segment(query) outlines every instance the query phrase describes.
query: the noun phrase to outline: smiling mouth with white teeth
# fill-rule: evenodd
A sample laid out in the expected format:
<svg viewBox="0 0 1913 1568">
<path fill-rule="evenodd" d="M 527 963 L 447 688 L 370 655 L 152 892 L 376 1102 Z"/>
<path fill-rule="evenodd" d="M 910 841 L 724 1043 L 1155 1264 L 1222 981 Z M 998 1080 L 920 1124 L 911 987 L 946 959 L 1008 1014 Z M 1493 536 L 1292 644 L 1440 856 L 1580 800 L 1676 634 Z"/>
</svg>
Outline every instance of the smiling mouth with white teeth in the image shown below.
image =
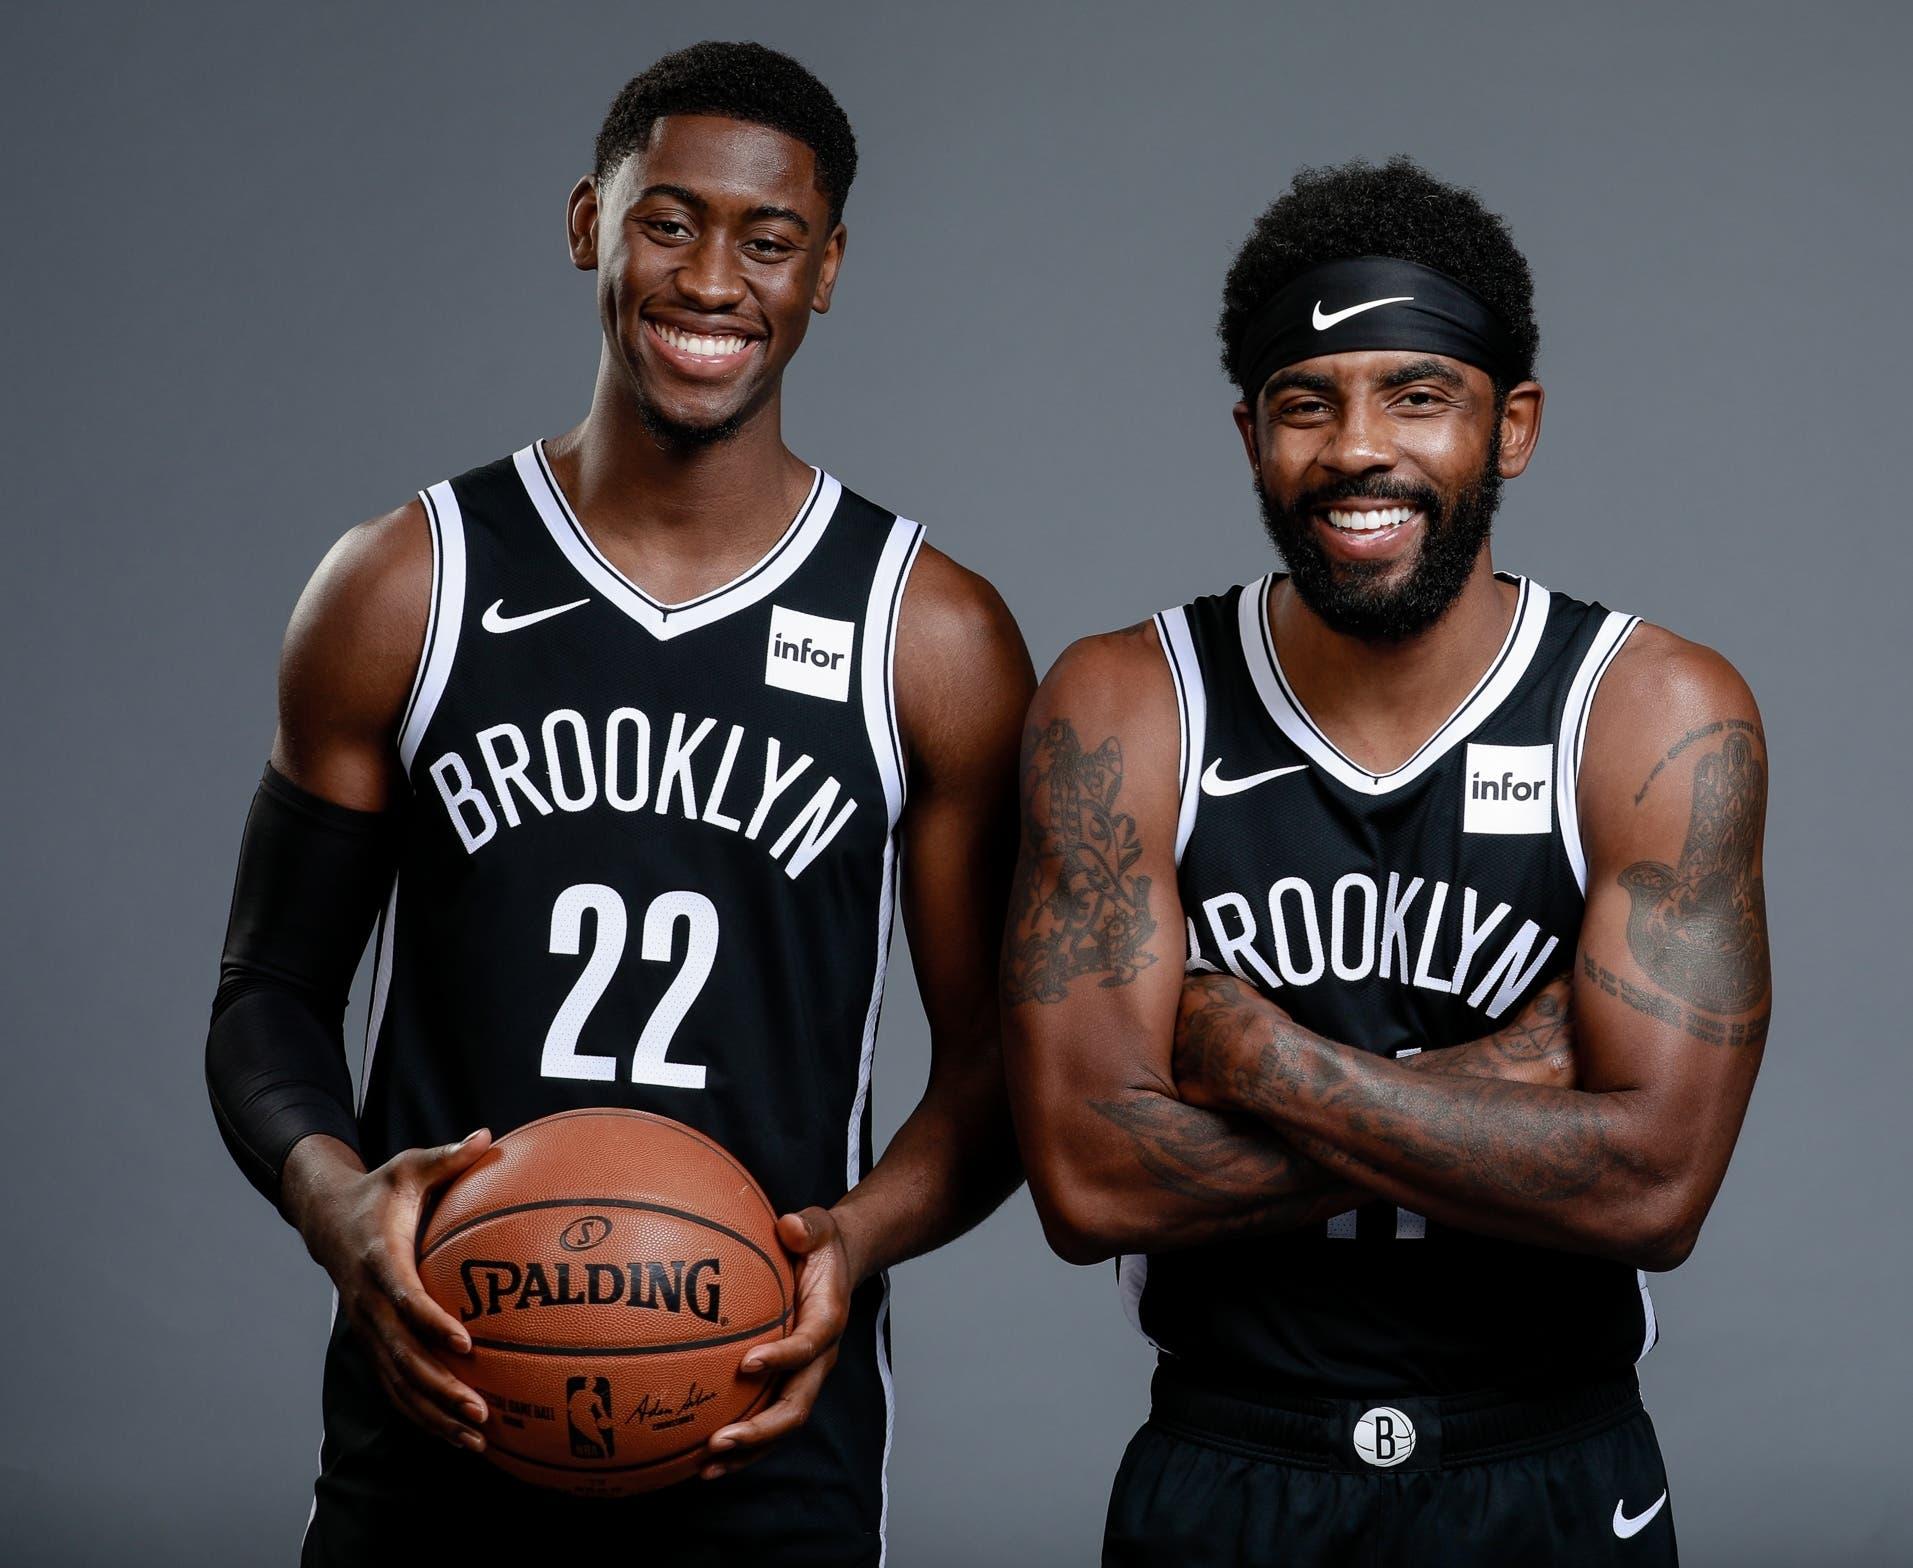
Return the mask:
<svg viewBox="0 0 1913 1568">
<path fill-rule="evenodd" d="M 647 320 L 648 327 L 666 343 L 681 352 L 698 357 L 716 359 L 734 356 L 744 352 L 757 340 L 736 335 L 703 335 L 684 332 L 656 320 Z"/>
<path fill-rule="evenodd" d="M 1418 508 L 1409 506 L 1398 506 L 1383 509 L 1345 510 L 1330 508 L 1324 514 L 1332 527 L 1345 532 L 1373 532 L 1402 525 L 1418 514 Z"/>
</svg>

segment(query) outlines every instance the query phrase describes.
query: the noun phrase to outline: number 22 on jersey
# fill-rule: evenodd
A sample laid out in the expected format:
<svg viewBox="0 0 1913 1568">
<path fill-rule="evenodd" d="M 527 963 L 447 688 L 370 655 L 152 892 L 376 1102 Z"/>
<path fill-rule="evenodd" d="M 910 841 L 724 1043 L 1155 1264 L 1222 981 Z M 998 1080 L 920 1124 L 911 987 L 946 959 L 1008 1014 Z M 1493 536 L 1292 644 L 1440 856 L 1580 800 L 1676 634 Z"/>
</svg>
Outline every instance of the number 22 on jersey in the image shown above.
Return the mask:
<svg viewBox="0 0 1913 1568">
<path fill-rule="evenodd" d="M 720 926 L 714 904 L 701 893 L 676 889 L 658 895 L 644 910 L 638 957 L 645 962 L 670 963 L 679 922 L 688 927 L 682 963 L 647 1020 L 635 1047 L 630 1070 L 631 1083 L 700 1090 L 705 1086 L 706 1066 L 666 1059 L 673 1036 L 707 980 L 715 960 Z M 541 1060 L 541 1075 L 550 1078 L 610 1081 L 618 1076 L 616 1056 L 581 1052 L 576 1048 L 587 1018 L 610 984 L 624 954 L 629 924 L 625 902 L 616 890 L 601 883 L 581 883 L 563 889 L 553 906 L 548 950 L 554 955 L 577 956 L 581 953 L 583 917 L 587 910 L 595 914 L 595 938 L 586 963 L 547 1030 Z"/>
</svg>

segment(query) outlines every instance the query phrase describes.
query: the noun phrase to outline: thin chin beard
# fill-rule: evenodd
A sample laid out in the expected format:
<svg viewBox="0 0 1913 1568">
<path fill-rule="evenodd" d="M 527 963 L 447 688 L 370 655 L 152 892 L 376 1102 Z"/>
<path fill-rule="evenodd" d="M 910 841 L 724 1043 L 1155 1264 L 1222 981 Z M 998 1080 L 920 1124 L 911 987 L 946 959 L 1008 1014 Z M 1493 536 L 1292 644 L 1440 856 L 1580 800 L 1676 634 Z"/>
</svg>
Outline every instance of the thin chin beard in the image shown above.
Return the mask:
<svg viewBox="0 0 1913 1568">
<path fill-rule="evenodd" d="M 695 425 L 675 420 L 647 401 L 639 399 L 638 412 L 643 426 L 661 448 L 682 452 L 688 452 L 715 445 L 735 437 L 742 428 L 742 415 L 735 415 L 714 424 Z"/>
</svg>

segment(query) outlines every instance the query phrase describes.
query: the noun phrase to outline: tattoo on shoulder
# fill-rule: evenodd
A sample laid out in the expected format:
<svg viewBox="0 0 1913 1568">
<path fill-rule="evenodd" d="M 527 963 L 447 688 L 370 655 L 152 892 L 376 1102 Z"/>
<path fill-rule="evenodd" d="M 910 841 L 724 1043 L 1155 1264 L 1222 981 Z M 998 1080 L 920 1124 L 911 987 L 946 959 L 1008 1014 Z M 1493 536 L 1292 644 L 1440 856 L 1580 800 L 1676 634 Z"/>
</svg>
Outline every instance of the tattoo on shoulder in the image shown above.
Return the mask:
<svg viewBox="0 0 1913 1568">
<path fill-rule="evenodd" d="M 1149 907 L 1151 878 L 1132 872 L 1143 851 L 1133 817 L 1116 809 L 1124 775 L 1121 744 L 1111 735 L 1092 751 L 1085 749 L 1070 721 L 1058 719 L 1026 736 L 1022 774 L 1024 841 L 1014 881 L 1002 976 L 1003 995 L 1009 1003 L 1061 1001 L 1073 979 L 1096 974 L 1102 987 L 1123 985 L 1157 960 L 1146 945 L 1158 929 Z"/>
<path fill-rule="evenodd" d="M 1669 760 L 1709 733 L 1726 733 L 1720 748 L 1701 757 L 1694 771 L 1691 815 L 1678 865 L 1643 859 L 1622 870 L 1618 880 L 1631 899 L 1626 933 L 1629 949 L 1644 972 L 1668 994 L 1715 1014 L 1740 1014 L 1756 1007 L 1768 990 L 1768 958 L 1763 881 L 1756 865 L 1766 799 L 1766 770 L 1745 721 L 1726 721 L 1686 737 L 1669 755 Z"/>
<path fill-rule="evenodd" d="M 1730 730 L 1739 730 L 1760 738 L 1764 747 L 1764 737 L 1756 724 L 1749 720 L 1735 718 L 1715 721 L 1689 732 L 1652 768 L 1633 800 L 1637 806 L 1643 802 L 1654 782 L 1671 762 L 1677 759 L 1688 749 L 1701 741 Z"/>
</svg>

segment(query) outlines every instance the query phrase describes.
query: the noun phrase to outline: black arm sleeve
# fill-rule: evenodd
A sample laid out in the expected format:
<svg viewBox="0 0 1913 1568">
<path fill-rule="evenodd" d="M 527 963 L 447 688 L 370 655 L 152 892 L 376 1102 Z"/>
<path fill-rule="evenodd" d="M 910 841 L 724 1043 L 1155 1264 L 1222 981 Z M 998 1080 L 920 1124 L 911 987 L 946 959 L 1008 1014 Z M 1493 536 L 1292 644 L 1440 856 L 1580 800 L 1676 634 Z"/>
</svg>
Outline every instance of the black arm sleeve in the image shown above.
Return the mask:
<svg viewBox="0 0 1913 1568">
<path fill-rule="evenodd" d="M 299 1139 L 320 1132 L 359 1147 L 351 1084 L 343 1044 L 343 1018 L 352 980 L 375 916 L 391 885 L 401 840 L 399 812 L 371 813 L 345 808 L 299 788 L 268 764 L 247 818 L 205 1057 L 207 1085 L 220 1134 L 247 1179 L 277 1206 L 283 1162 Z"/>
</svg>

